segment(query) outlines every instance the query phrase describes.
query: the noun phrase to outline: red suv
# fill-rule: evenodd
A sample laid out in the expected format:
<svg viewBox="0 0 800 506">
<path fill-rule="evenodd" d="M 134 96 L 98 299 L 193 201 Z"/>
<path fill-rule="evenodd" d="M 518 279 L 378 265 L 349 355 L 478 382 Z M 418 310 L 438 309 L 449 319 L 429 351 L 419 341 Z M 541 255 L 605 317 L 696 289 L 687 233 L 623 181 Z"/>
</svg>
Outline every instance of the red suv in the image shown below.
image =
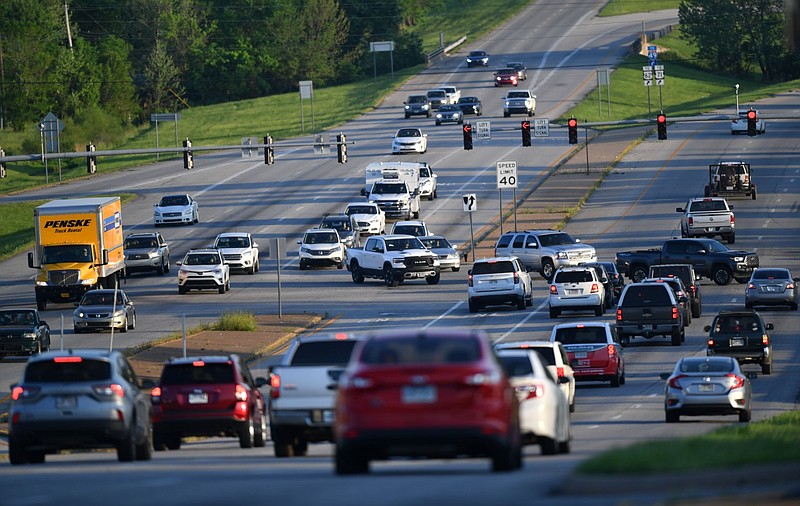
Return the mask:
<svg viewBox="0 0 800 506">
<path fill-rule="evenodd" d="M 427 457 L 432 458 L 489 457 L 494 471 L 508 471 L 522 467 L 521 439 L 519 421 L 519 403 L 507 376 L 491 349 L 487 335 L 479 331 L 396 330 L 367 335 L 365 340 L 356 345 L 349 365 L 340 379 L 336 409 L 335 438 L 335 465 L 337 474 L 368 473 L 370 460 L 383 460 L 393 457 Z"/>
<path fill-rule="evenodd" d="M 238 437 L 241 448 L 264 447 L 267 439 L 265 401 L 258 389 L 268 383 L 265 378 L 253 378 L 245 363 L 236 355 L 170 359 L 165 363 L 159 383 L 151 392 L 154 449 L 158 451 L 167 449 L 176 450 L 180 448 L 182 436 L 220 436 Z"/>
<path fill-rule="evenodd" d="M 550 339 L 551 342 L 560 341 L 567 354 L 576 381 L 610 381 L 611 387 L 618 387 L 625 383 L 625 364 L 622 346 L 617 334 L 616 327 L 608 322 L 594 321 L 558 324 L 553 328 Z"/>
</svg>

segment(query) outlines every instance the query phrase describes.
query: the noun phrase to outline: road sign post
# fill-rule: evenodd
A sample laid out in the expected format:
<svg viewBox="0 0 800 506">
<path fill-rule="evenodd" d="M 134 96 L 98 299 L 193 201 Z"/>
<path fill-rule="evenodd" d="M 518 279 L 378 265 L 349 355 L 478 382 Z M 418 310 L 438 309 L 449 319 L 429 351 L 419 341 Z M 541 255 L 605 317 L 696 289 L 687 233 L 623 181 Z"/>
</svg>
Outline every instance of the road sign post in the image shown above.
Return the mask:
<svg viewBox="0 0 800 506">
<path fill-rule="evenodd" d="M 476 194 L 466 194 L 462 196 L 463 206 L 464 212 L 468 213 L 470 222 L 470 228 L 471 242 L 470 249 L 472 253 L 472 258 L 473 264 L 475 261 L 475 241 L 473 223 L 473 213 L 477 211 L 477 205 Z"/>
<path fill-rule="evenodd" d="M 503 212 L 502 189 L 516 189 L 518 185 L 517 176 L 517 161 L 496 161 L 497 179 L 497 187 L 499 191 L 500 218 L 500 233 L 503 234 Z M 516 200 L 514 203 L 516 217 Z"/>
<path fill-rule="evenodd" d="M 491 126 L 490 121 L 476 121 L 474 129 L 475 133 L 475 140 L 491 140 Z"/>
</svg>

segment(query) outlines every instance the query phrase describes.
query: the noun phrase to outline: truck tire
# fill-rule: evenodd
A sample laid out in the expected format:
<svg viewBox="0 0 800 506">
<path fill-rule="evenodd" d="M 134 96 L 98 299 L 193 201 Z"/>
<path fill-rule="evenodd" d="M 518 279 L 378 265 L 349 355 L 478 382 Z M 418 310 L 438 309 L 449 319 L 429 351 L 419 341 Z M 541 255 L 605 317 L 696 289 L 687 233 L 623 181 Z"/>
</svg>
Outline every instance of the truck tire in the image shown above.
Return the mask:
<svg viewBox="0 0 800 506">
<path fill-rule="evenodd" d="M 292 435 L 288 430 L 272 427 L 272 437 L 275 457 L 279 458 L 294 457 L 294 448 Z"/>
<path fill-rule="evenodd" d="M 728 244 L 734 244 L 735 242 L 735 232 L 733 232 L 729 234 L 728 235 L 726 238 Z"/>
<path fill-rule="evenodd" d="M 694 318 L 698 318 L 701 316 L 702 312 L 702 302 L 701 300 L 696 298 L 694 302 L 691 307 L 692 317 Z"/>
<path fill-rule="evenodd" d="M 36 298 L 37 310 L 42 311 L 46 310 L 47 304 L 47 299 L 37 294 Z"/>
<path fill-rule="evenodd" d="M 549 282 L 551 281 L 553 277 L 555 272 L 555 268 L 553 263 L 551 259 L 546 258 L 542 260 L 542 266 L 541 273 L 544 278 Z"/>
<path fill-rule="evenodd" d="M 252 414 L 247 420 L 247 424 L 238 431 L 238 436 L 240 448 L 244 449 L 248 449 L 254 447 L 255 425 Z"/>
<path fill-rule="evenodd" d="M 604 312 L 604 308 L 602 302 L 601 304 L 595 307 L 594 312 L 595 316 L 602 316 Z"/>
<path fill-rule="evenodd" d="M 475 313 L 479 311 L 480 307 L 477 302 L 473 301 L 475 300 L 470 299 L 468 302 L 469 308 L 470 313 Z"/>
<path fill-rule="evenodd" d="M 337 446 L 335 452 L 335 471 L 337 475 L 343 475 L 364 474 L 369 472 L 369 460 L 358 454 L 358 452 L 350 451 L 345 450 Z"/>
<path fill-rule="evenodd" d="M 634 265 L 631 270 L 631 278 L 633 282 L 640 282 L 648 276 L 649 271 L 647 267 L 640 265 Z"/>
<path fill-rule="evenodd" d="M 560 310 L 559 309 L 550 307 L 549 310 L 549 317 L 552 319 L 558 318 L 560 314 Z"/>
<path fill-rule="evenodd" d="M 711 276 L 716 285 L 722 286 L 727 285 L 731 282 L 733 277 L 729 267 L 720 265 L 712 268 Z"/>
<path fill-rule="evenodd" d="M 762 374 L 766 375 L 770 375 L 772 372 L 772 362 L 770 361 L 761 364 L 762 370 Z"/>
<path fill-rule="evenodd" d="M 419 210 L 418 210 L 414 212 L 413 213 L 413 218 L 415 219 L 419 219 Z"/>
<path fill-rule="evenodd" d="M 752 200 L 756 200 L 757 196 L 757 191 L 754 187 L 752 193 Z"/>
<path fill-rule="evenodd" d="M 399 283 L 398 279 L 394 275 L 391 266 L 385 265 L 383 271 L 383 275 L 384 281 L 387 287 L 396 287 Z"/>
<path fill-rule="evenodd" d="M 352 279 L 355 284 L 360 284 L 364 283 L 364 276 L 357 261 L 354 260 L 351 264 L 350 268 Z"/>
<path fill-rule="evenodd" d="M 435 285 L 439 283 L 440 279 L 440 273 L 437 273 L 433 276 L 425 277 L 427 284 L 431 285 Z"/>
<path fill-rule="evenodd" d="M 523 295 L 517 299 L 516 304 L 517 309 L 522 310 L 526 309 L 526 303 L 525 296 Z"/>
<path fill-rule="evenodd" d="M 671 336 L 671 342 L 672 346 L 680 346 L 683 340 L 684 330 L 683 326 L 681 326 L 681 329 L 672 333 Z"/>
<path fill-rule="evenodd" d="M 267 439 L 267 428 L 266 415 L 263 413 L 261 413 L 261 420 L 259 425 L 254 434 L 253 441 L 253 447 L 265 447 Z"/>
</svg>

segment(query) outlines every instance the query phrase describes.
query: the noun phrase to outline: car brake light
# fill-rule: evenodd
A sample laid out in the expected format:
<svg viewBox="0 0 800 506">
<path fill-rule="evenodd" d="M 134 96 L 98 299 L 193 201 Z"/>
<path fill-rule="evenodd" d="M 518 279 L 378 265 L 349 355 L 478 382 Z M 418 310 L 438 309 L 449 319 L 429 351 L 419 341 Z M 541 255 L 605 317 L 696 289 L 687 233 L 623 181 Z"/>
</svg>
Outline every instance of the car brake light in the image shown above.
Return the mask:
<svg viewBox="0 0 800 506">
<path fill-rule="evenodd" d="M 733 225 L 735 222 L 735 216 L 732 214 L 731 213 L 730 219 L 730 223 Z"/>
<path fill-rule="evenodd" d="M 492 385 L 497 384 L 501 381 L 501 376 L 498 372 L 494 371 L 484 371 L 467 376 L 464 380 L 465 383 L 469 385 Z"/>
<path fill-rule="evenodd" d="M 11 393 L 11 399 L 15 401 L 19 399 L 25 393 L 26 393 L 24 388 L 20 386 L 15 386 L 17 387 L 14 387 Z"/>
<path fill-rule="evenodd" d="M 623 320 L 622 309 L 617 309 L 616 314 L 616 319 L 617 321 L 621 321 Z"/>
<path fill-rule="evenodd" d="M 276 399 L 280 397 L 280 392 L 281 382 L 280 375 L 276 374 L 272 374 L 270 377 L 270 396 L 272 399 Z"/>
<path fill-rule="evenodd" d="M 748 283 L 748 287 L 746 288 L 751 289 L 756 289 L 756 285 L 753 283 Z"/>
<path fill-rule="evenodd" d="M 338 340 L 347 340 L 348 338 L 348 334 L 343 332 L 340 332 L 335 334 L 335 339 Z"/>
<path fill-rule="evenodd" d="M 204 361 L 200 360 L 195 360 L 197 361 L 193 361 L 192 364 L 195 367 L 202 367 L 205 365 Z"/>
<path fill-rule="evenodd" d="M 679 317 L 679 311 L 677 307 L 673 307 L 672 310 L 672 319 L 678 319 Z"/>
<path fill-rule="evenodd" d="M 160 386 L 155 386 L 151 391 L 151 401 L 156 403 L 160 402 L 162 394 L 162 390 Z"/>
<path fill-rule="evenodd" d="M 515 391 L 520 392 L 526 394 L 525 399 L 529 399 L 536 398 L 544 396 L 544 386 L 541 384 L 533 384 L 529 385 L 523 385 L 515 387 Z"/>
<path fill-rule="evenodd" d="M 794 283 L 788 283 L 786 287 L 786 290 L 793 290 L 795 287 Z"/>
<path fill-rule="evenodd" d="M 550 294 L 552 294 L 556 295 L 558 292 L 557 286 L 555 285 L 550 285 L 549 292 L 550 290 Z"/>
<path fill-rule="evenodd" d="M 56 357 L 53 359 L 55 363 L 78 363 L 82 362 L 82 357 L 74 356 L 65 356 L 61 357 Z"/>
<path fill-rule="evenodd" d="M 609 344 L 608 346 L 607 344 L 607 352 L 609 356 L 612 356 L 616 354 L 616 347 L 613 345 Z"/>
<path fill-rule="evenodd" d="M 599 291 L 599 287 L 597 283 L 593 283 L 591 287 L 591 293 L 598 293 Z"/>
<path fill-rule="evenodd" d="M 241 384 L 237 384 L 235 388 L 235 397 L 236 401 L 247 401 L 248 397 L 248 392 L 246 388 L 242 385 Z"/>
<path fill-rule="evenodd" d="M 115 395 L 118 397 L 123 398 L 125 395 L 125 391 L 123 386 L 119 384 L 107 384 L 105 385 L 94 385 L 93 389 L 96 394 L 106 396 L 111 396 Z"/>
<path fill-rule="evenodd" d="M 710 348 L 714 346 L 714 340 L 712 339 L 708 339 L 707 344 L 709 348 Z"/>
<path fill-rule="evenodd" d="M 561 378 L 565 376 L 565 372 L 563 367 L 557 367 L 556 369 L 558 378 Z"/>
<path fill-rule="evenodd" d="M 472 287 L 473 285 L 473 275 L 469 274 L 471 275 L 468 275 L 468 286 Z"/>
<path fill-rule="evenodd" d="M 744 386 L 744 378 L 735 374 L 731 373 L 730 373 L 726 375 L 726 376 L 733 379 L 733 382 L 730 389 L 741 388 Z"/>
<path fill-rule="evenodd" d="M 767 334 L 763 334 L 762 337 L 762 345 L 767 346 L 769 345 L 769 337 Z"/>
<path fill-rule="evenodd" d="M 680 385 L 679 380 L 687 376 L 682 374 L 677 376 L 670 378 L 668 383 L 670 387 L 675 389 L 682 390 L 682 386 Z"/>
<path fill-rule="evenodd" d="M 693 217 L 689 217 L 688 220 L 688 224 L 689 226 L 693 226 Z"/>
</svg>

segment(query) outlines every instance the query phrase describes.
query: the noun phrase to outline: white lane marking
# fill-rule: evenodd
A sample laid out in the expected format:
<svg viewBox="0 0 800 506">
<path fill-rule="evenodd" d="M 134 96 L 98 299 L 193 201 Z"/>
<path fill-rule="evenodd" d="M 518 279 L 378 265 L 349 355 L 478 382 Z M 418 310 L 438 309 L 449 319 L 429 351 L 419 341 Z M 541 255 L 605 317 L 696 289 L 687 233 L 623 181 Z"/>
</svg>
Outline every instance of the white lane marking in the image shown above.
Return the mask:
<svg viewBox="0 0 800 506">
<path fill-rule="evenodd" d="M 457 302 L 446 311 L 430 322 L 423 326 L 423 329 L 427 329 L 435 324 L 439 321 L 447 316 L 464 303 L 464 301 L 462 300 Z"/>
<path fill-rule="evenodd" d="M 529 312 L 525 318 L 499 337 L 498 339 L 494 341 L 495 344 L 503 341 L 510 335 L 518 328 L 524 324 L 531 318 L 541 310 L 542 310 L 547 302 L 543 301 L 535 310 Z"/>
</svg>

